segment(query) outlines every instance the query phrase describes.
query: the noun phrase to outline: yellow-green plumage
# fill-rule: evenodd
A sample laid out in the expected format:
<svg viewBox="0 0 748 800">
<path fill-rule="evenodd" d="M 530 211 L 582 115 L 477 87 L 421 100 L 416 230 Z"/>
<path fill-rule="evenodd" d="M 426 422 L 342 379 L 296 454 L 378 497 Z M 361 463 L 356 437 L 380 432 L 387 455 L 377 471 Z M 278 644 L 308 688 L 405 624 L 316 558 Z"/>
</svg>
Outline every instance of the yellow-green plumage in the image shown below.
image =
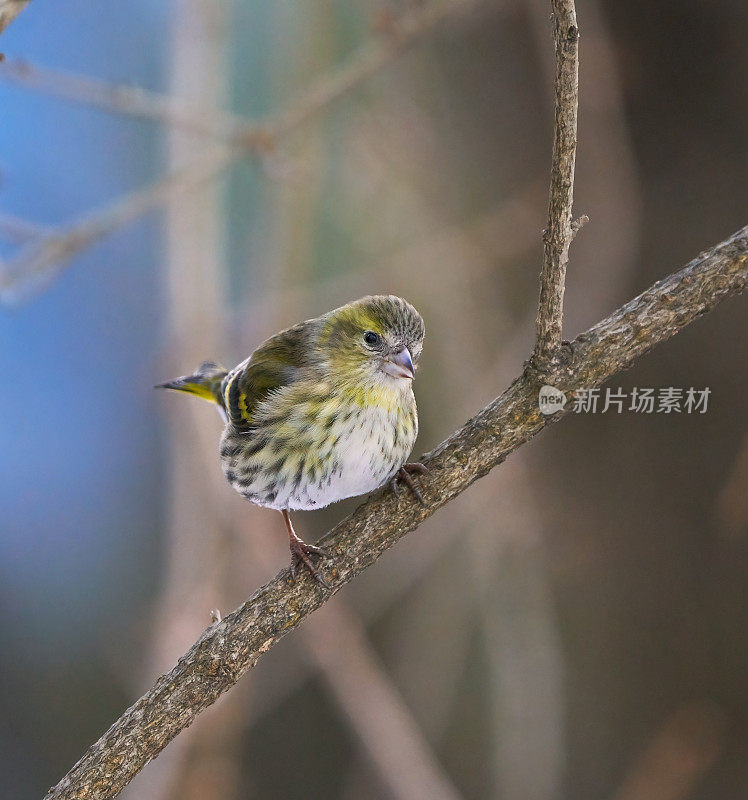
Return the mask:
<svg viewBox="0 0 748 800">
<path fill-rule="evenodd" d="M 413 369 L 421 353 L 425 325 L 413 306 L 395 296 L 366 297 L 316 318 L 299 324 L 267 340 L 244 362 L 228 372 L 207 361 L 196 374 L 164 385 L 212 400 L 224 409 L 227 421 L 220 447 L 222 468 L 233 487 L 252 502 L 281 510 L 319 508 L 341 499 L 369 492 L 392 479 L 406 460 L 414 444 L 418 428 L 415 399 L 412 390 Z"/>
</svg>

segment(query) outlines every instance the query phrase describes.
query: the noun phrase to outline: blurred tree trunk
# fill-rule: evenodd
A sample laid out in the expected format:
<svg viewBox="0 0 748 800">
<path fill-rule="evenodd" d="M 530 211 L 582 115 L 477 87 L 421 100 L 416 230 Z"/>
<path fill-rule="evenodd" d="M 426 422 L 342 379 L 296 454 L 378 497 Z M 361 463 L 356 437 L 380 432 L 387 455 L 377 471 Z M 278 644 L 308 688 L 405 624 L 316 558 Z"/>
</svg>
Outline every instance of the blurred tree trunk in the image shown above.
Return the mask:
<svg viewBox="0 0 748 800">
<path fill-rule="evenodd" d="M 221 569 L 219 521 L 213 512 L 215 483 L 205 479 L 204 462 L 195 455 L 215 447 L 220 423 L 217 415 L 193 415 L 184 403 L 169 404 L 170 433 L 169 442 L 170 499 L 161 594 L 156 608 L 150 656 L 143 672 L 149 676 L 164 670 L 199 631 L 199 624 L 210 624 L 210 610 L 216 603 Z M 175 195 L 167 207 L 165 223 L 166 302 L 165 315 L 169 342 L 167 376 L 181 374 L 207 359 L 219 359 L 225 318 L 224 287 L 223 183 L 213 179 L 194 190 Z M 207 114 L 223 106 L 226 92 L 226 36 L 231 4 L 199 0 L 177 0 L 173 8 L 173 34 L 170 65 L 170 94 Z M 195 766 L 193 748 L 205 725 L 199 723 L 164 753 L 134 786 L 138 800 L 166 800 L 182 782 L 183 773 Z M 167 154 L 169 171 L 188 169 L 224 147 L 211 139 L 176 127 L 167 130 Z M 219 779 L 211 782 L 211 800 L 232 796 L 226 789 L 232 774 L 227 761 Z"/>
</svg>

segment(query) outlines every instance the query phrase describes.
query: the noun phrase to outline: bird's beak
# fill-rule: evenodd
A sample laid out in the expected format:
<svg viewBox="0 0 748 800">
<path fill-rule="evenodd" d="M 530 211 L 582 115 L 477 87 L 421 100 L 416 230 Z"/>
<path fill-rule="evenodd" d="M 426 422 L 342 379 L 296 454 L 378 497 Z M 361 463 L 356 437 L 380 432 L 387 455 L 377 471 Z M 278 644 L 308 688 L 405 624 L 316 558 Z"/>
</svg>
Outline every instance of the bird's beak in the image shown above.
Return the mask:
<svg viewBox="0 0 748 800">
<path fill-rule="evenodd" d="M 410 352 L 407 347 L 399 352 L 389 357 L 385 362 L 383 366 L 384 371 L 393 377 L 414 379 L 415 370 L 413 364 Z"/>
</svg>

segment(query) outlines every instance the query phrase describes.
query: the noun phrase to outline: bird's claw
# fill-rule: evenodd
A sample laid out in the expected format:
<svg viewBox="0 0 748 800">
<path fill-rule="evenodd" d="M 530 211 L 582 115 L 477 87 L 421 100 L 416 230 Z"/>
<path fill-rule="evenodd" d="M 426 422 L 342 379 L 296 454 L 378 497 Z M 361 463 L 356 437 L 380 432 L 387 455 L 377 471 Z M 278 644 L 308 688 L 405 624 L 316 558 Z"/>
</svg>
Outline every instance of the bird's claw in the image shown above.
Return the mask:
<svg viewBox="0 0 748 800">
<path fill-rule="evenodd" d="M 290 571 L 292 581 L 295 582 L 297 570 L 303 566 L 307 568 L 315 580 L 328 589 L 332 587 L 325 581 L 321 573 L 312 560 L 312 558 L 330 558 L 329 553 L 323 549 L 314 545 L 307 544 L 299 539 L 290 541 L 291 560 Z"/>
<path fill-rule="evenodd" d="M 390 485 L 394 494 L 399 497 L 400 491 L 398 481 L 402 480 L 420 504 L 425 505 L 424 499 L 420 489 L 416 484 L 411 476 L 412 473 L 425 474 L 429 472 L 428 468 L 423 464 L 419 462 L 405 463 L 390 481 Z"/>
<path fill-rule="evenodd" d="M 428 474 L 429 470 L 423 463 L 419 462 L 409 462 L 403 465 L 401 469 L 408 473 Z"/>
</svg>

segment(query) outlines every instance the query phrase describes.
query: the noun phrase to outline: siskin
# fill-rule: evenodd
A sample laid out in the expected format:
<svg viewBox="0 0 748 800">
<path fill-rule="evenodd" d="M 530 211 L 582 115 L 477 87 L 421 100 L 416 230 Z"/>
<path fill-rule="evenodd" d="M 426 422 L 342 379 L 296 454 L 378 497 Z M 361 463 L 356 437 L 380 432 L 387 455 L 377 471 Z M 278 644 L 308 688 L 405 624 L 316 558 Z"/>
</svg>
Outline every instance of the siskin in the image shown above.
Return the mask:
<svg viewBox="0 0 748 800">
<path fill-rule="evenodd" d="M 412 383 L 422 349 L 425 328 L 423 319 L 413 306 L 401 298 L 392 295 L 365 297 L 283 331 L 264 342 L 248 359 L 229 371 L 212 362 L 203 363 L 195 373 L 157 386 L 188 393 L 218 404 L 226 423 L 220 446 L 221 464 L 226 477 L 237 492 L 256 504 L 282 512 L 289 538 L 292 579 L 302 563 L 321 584 L 327 585 L 313 560 L 327 553 L 302 541 L 293 530 L 289 511 L 321 508 L 342 499 L 367 493 L 390 482 L 395 492 L 401 478 L 421 503 L 422 497 L 410 474 L 427 471 L 421 463 L 405 463 L 418 433 L 418 418 Z"/>
</svg>

